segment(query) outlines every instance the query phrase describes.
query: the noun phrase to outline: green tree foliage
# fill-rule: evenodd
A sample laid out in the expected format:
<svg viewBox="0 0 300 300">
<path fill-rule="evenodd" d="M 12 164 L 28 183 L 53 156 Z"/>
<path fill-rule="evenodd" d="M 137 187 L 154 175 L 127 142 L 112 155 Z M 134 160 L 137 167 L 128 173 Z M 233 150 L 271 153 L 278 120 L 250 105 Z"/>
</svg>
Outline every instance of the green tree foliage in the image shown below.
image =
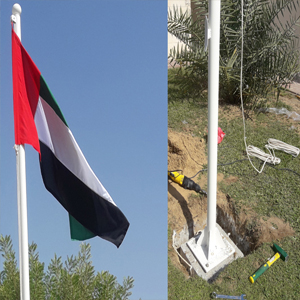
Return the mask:
<svg viewBox="0 0 300 300">
<path fill-rule="evenodd" d="M 124 278 L 123 285 L 119 284 L 116 277 L 112 275 L 107 271 L 95 272 L 91 259 L 91 248 L 89 244 L 83 243 L 80 246 L 80 250 L 77 256 L 68 257 L 64 264 L 61 258 L 55 254 L 49 265 L 45 272 L 44 263 L 40 262 L 36 244 L 32 243 L 29 247 L 30 288 L 30 296 L 32 300 L 83 300 L 87 299 L 112 300 L 128 300 L 131 293 L 130 291 L 133 287 L 134 278 L 130 277 Z M 17 267 L 17 263 L 10 236 L 4 236 L 0 235 L 0 251 L 3 258 L 3 270 L 0 274 L 0 300 L 16 300 L 20 299 L 19 271 Z"/>
<path fill-rule="evenodd" d="M 103 300 L 108 299 L 113 299 L 117 300 L 120 299 L 124 300 L 128 300 L 131 294 L 129 291 L 133 286 L 133 278 L 128 277 L 123 280 L 123 286 L 119 284 L 118 283 L 115 276 L 111 275 L 107 271 L 99 273 L 98 273 L 96 277 L 95 284 L 94 299 L 99 299 Z"/>
<path fill-rule="evenodd" d="M 13 248 L 12 242 L 9 236 L 3 237 L 1 234 L 0 239 L 0 251 L 4 260 L 3 265 L 3 270 L 0 276 L 0 299 L 7 300 L 16 300 L 20 299 L 20 293 L 19 274 L 17 266 L 17 262 Z"/>
<path fill-rule="evenodd" d="M 300 16 L 293 12 L 300 9 L 298 0 L 274 0 L 270 1 L 260 0 L 244 0 L 243 10 L 244 18 L 242 31 L 241 1 L 231 0 L 221 0 L 220 42 L 220 99 L 232 104 L 240 104 L 240 88 L 241 48 L 243 36 L 243 80 L 242 85 L 244 102 L 248 107 L 253 108 L 258 98 L 263 97 L 272 89 L 277 89 L 279 94 L 281 87 L 291 82 L 295 75 L 300 72 L 299 59 L 300 54 L 298 38 L 295 34 L 295 26 L 299 25 Z M 169 10 L 168 19 L 168 31 L 182 42 L 184 46 L 172 49 L 169 57 L 172 63 L 182 66 L 172 78 L 173 82 L 179 86 L 179 97 L 184 98 L 193 98 L 200 95 L 207 89 L 208 53 L 204 51 L 205 29 L 205 17 L 208 13 L 208 0 L 195 0 L 192 15 L 175 8 Z M 288 21 L 282 22 L 282 16 L 289 16 Z"/>
<path fill-rule="evenodd" d="M 44 300 L 46 295 L 46 289 L 45 284 L 43 281 L 44 275 L 45 277 L 44 268 L 44 263 L 39 262 L 39 255 L 37 251 L 37 245 L 33 242 L 29 247 L 29 258 L 30 280 L 30 290 L 31 300 Z"/>
</svg>

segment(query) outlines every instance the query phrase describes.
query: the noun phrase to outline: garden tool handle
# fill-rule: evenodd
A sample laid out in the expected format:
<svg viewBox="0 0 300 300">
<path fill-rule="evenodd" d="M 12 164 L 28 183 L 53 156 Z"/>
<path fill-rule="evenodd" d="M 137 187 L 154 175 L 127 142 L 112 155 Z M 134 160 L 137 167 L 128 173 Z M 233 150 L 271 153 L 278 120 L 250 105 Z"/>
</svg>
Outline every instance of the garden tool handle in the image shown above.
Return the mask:
<svg viewBox="0 0 300 300">
<path fill-rule="evenodd" d="M 251 276 L 249 278 L 250 282 L 253 283 L 257 280 L 257 278 L 265 272 L 279 257 L 280 259 L 280 255 L 281 254 L 277 253 L 275 255 L 262 266 Z"/>
<path fill-rule="evenodd" d="M 240 296 L 234 296 L 224 295 L 218 294 L 215 292 L 214 292 L 211 294 L 212 298 L 217 298 L 230 299 L 245 300 L 247 300 L 243 297 L 247 297 L 245 296 L 247 295 L 243 294 Z"/>
</svg>

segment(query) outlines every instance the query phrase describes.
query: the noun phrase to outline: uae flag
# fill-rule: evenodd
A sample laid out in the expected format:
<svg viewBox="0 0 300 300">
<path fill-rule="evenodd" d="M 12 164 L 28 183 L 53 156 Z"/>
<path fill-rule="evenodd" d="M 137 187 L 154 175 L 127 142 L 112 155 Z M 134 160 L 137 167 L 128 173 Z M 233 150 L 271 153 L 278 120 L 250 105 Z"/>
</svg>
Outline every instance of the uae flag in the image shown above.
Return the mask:
<svg viewBox="0 0 300 300">
<path fill-rule="evenodd" d="M 76 142 L 56 101 L 51 93 L 40 72 L 26 51 L 12 28 L 12 54 L 13 76 L 14 121 L 15 131 L 15 145 L 30 144 L 39 152 L 41 174 L 46 188 L 60 203 L 69 212 L 71 238 L 75 240 L 83 240 L 97 236 L 109 241 L 119 247 L 124 239 L 129 226 L 129 222 L 121 211 L 116 205 L 109 194 L 98 179 L 90 167 Z"/>
</svg>

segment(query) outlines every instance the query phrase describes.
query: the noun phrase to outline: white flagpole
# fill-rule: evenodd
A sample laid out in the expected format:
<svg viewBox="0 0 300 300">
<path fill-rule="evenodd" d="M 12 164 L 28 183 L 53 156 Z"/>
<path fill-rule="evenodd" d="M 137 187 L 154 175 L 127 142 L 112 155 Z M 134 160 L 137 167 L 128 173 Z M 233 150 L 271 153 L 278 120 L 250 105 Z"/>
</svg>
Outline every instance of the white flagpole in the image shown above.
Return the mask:
<svg viewBox="0 0 300 300">
<path fill-rule="evenodd" d="M 20 277 L 20 292 L 21 300 L 30 300 L 29 274 L 29 265 L 28 242 L 28 232 L 27 211 L 26 178 L 25 155 L 25 149 L 24 145 L 15 145 L 16 155 L 17 183 L 18 212 L 19 243 L 19 255 Z M 21 41 L 21 20 L 20 15 L 22 11 L 20 4 L 14 4 L 12 8 L 12 14 L 11 19 L 14 24 L 14 30 L 20 39 Z"/>
<path fill-rule="evenodd" d="M 216 219 L 217 175 L 217 168 L 218 122 L 219 87 L 219 76 L 220 34 L 220 12 L 221 0 L 209 0 L 209 15 L 211 30 L 211 36 L 209 49 L 208 76 L 208 153 L 208 204 L 207 227 L 209 233 L 216 229 Z"/>
<path fill-rule="evenodd" d="M 220 27 L 220 18 L 221 0 L 209 0 L 209 23 L 211 31 L 208 60 L 208 188 L 207 192 L 208 196 L 207 221 L 207 225 L 204 230 L 203 234 L 198 241 L 202 248 L 204 253 L 204 264 L 207 270 L 228 257 L 231 251 L 227 251 L 220 233 L 216 225 L 217 211 L 217 159 L 218 117 L 219 95 L 219 79 Z"/>
<path fill-rule="evenodd" d="M 224 266 L 233 256 L 235 252 L 234 246 L 230 243 L 226 233 L 222 233 L 216 222 L 217 216 L 217 152 L 218 122 L 219 90 L 219 71 L 220 39 L 220 22 L 221 0 L 209 0 L 209 23 L 206 29 L 211 31 L 209 48 L 208 63 L 208 191 L 207 224 L 198 239 L 193 238 L 187 243 L 189 247 L 206 273 L 213 274 L 220 266 Z M 209 32 L 207 32 L 207 40 L 209 37 Z"/>
</svg>

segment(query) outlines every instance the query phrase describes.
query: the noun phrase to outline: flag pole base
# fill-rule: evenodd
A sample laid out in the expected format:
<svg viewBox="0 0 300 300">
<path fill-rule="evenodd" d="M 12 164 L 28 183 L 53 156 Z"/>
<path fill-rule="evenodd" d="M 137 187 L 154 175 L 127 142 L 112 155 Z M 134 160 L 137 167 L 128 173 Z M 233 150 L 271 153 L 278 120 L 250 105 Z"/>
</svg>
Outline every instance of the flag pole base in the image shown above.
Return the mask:
<svg viewBox="0 0 300 300">
<path fill-rule="evenodd" d="M 208 232 L 207 227 L 181 246 L 181 250 L 193 268 L 193 272 L 207 281 L 212 280 L 217 276 L 217 274 L 229 264 L 238 258 L 244 256 L 243 254 L 219 225 L 217 224 L 213 231 Z"/>
</svg>

